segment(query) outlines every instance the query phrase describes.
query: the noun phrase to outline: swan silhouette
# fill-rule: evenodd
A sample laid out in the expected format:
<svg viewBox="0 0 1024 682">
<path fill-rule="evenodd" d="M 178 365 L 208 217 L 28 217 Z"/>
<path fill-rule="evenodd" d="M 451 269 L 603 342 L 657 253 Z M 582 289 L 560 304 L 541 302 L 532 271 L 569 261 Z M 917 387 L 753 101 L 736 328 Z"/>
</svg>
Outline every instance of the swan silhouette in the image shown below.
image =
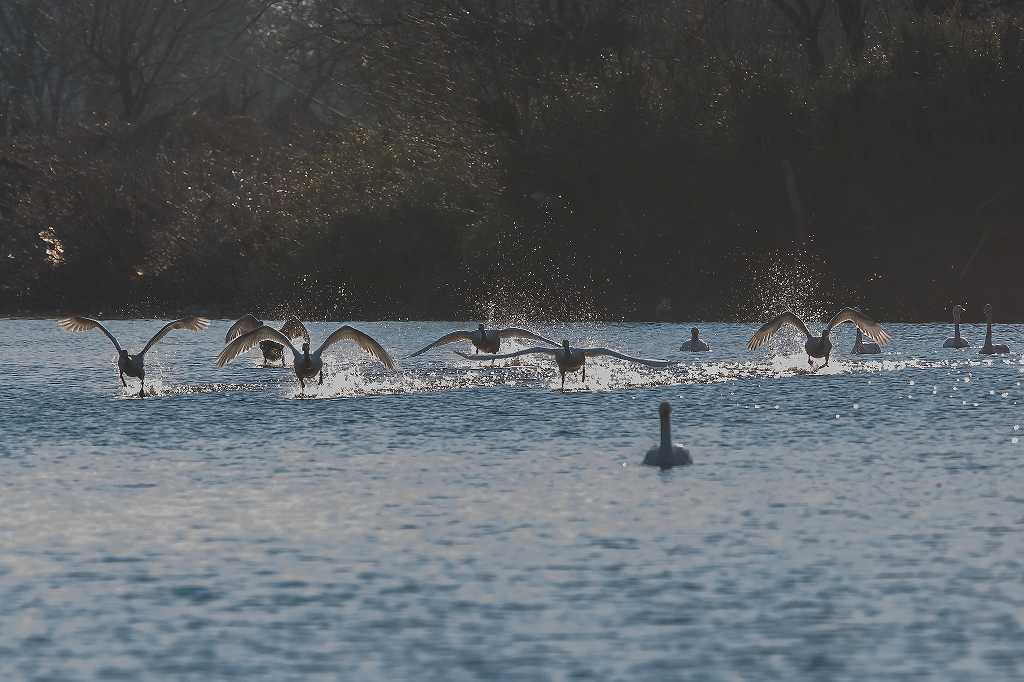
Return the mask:
<svg viewBox="0 0 1024 682">
<path fill-rule="evenodd" d="M 508 338 L 529 339 L 549 344 L 554 347 L 559 346 L 557 342 L 525 329 L 511 327 L 502 329 L 488 330 L 480 323 L 477 330 L 456 330 L 449 333 L 407 357 L 411 358 L 422 354 L 431 349 L 439 346 L 463 340 L 468 341 L 475 347 L 477 353 L 482 352 L 496 355 L 500 349 L 501 341 Z"/>
<path fill-rule="evenodd" d="M 250 314 L 246 314 L 230 327 L 225 336 L 225 344 L 229 343 L 237 337 L 263 326 L 264 322 Z M 263 340 L 258 343 L 264 359 L 264 366 L 268 366 L 272 363 L 280 361 L 282 367 L 286 366 L 283 352 L 284 346 L 272 340 Z M 280 331 L 290 339 L 302 338 L 307 343 L 311 340 L 308 332 L 301 321 L 293 316 L 284 322 Z"/>
<path fill-rule="evenodd" d="M 671 405 L 667 401 L 661 403 L 659 408 L 660 422 L 660 445 L 647 451 L 643 464 L 657 466 L 663 469 L 667 469 L 676 466 L 692 464 L 692 459 L 688 450 L 672 443 L 670 419 Z"/>
<path fill-rule="evenodd" d="M 691 330 L 691 338 L 682 344 L 680 348 L 681 351 L 697 352 L 705 352 L 710 350 L 709 345 L 701 339 L 699 337 L 699 329 L 694 326 Z"/>
<path fill-rule="evenodd" d="M 856 340 L 851 352 L 854 354 L 876 354 L 880 353 L 880 346 L 876 343 L 864 343 L 861 329 L 857 327 L 856 334 Z"/>
<path fill-rule="evenodd" d="M 568 340 L 563 340 L 560 348 L 533 347 L 501 355 L 497 355 L 487 358 L 456 351 L 458 355 L 469 360 L 480 361 L 504 359 L 530 354 L 545 354 L 553 356 L 561 374 L 561 389 L 564 393 L 565 374 L 582 370 L 583 374 L 582 380 L 586 382 L 586 373 L 585 362 L 587 357 L 608 356 L 617 358 L 627 361 L 654 367 L 666 367 L 677 363 L 673 361 L 654 360 L 632 357 L 607 348 L 580 348 L 570 347 Z"/>
<path fill-rule="evenodd" d="M 992 345 L 992 305 L 987 303 L 984 307 L 987 323 L 985 342 L 983 346 L 979 351 L 979 354 L 1000 354 L 1009 353 L 1009 349 L 1007 345 L 1002 344 Z"/>
<path fill-rule="evenodd" d="M 318 384 L 322 385 L 323 381 L 322 367 L 323 363 L 321 356 L 324 351 L 337 342 L 344 340 L 354 341 L 366 352 L 389 369 L 394 369 L 394 362 L 388 353 L 378 342 L 368 335 L 348 325 L 340 327 L 327 337 L 319 348 L 311 353 L 308 340 L 302 344 L 300 352 L 286 335 L 274 328 L 263 325 L 234 339 L 220 353 L 216 362 L 216 367 L 222 367 L 235 358 L 249 350 L 262 341 L 269 340 L 288 347 L 293 355 L 293 369 L 303 392 L 305 388 L 304 380 L 319 375 Z"/>
<path fill-rule="evenodd" d="M 763 345 L 785 324 L 791 324 L 799 329 L 806 337 L 805 350 L 808 355 L 808 364 L 813 365 L 813 358 L 824 358 L 825 362 L 822 366 L 828 366 L 830 354 L 833 347 L 829 337 L 831 331 L 841 323 L 850 322 L 856 325 L 865 335 L 883 345 L 891 340 L 889 334 L 882 329 L 880 325 L 859 311 L 847 306 L 835 314 L 819 336 L 812 336 L 803 321 L 791 311 L 786 311 L 763 325 L 757 330 L 748 343 L 747 350 L 755 350 Z"/>
<path fill-rule="evenodd" d="M 209 320 L 202 317 L 190 317 L 178 319 L 167 324 L 155 334 L 138 354 L 132 355 L 122 348 L 116 339 L 104 325 L 97 320 L 90 318 L 78 316 L 59 319 L 57 324 L 67 331 L 78 332 L 99 329 L 110 339 L 118 353 L 118 366 L 122 383 L 126 389 L 127 385 L 124 377 L 126 373 L 129 377 L 140 378 L 140 386 L 139 397 L 144 398 L 144 388 L 145 368 L 144 364 L 145 354 L 158 342 L 171 331 L 178 329 L 193 331 L 200 331 L 206 329 L 209 325 Z"/>
<path fill-rule="evenodd" d="M 960 305 L 955 305 L 953 308 L 954 336 L 947 339 L 942 346 L 945 348 L 955 348 L 957 349 L 970 347 L 971 344 L 965 339 L 962 338 L 960 332 L 960 321 L 961 313 L 966 310 Z"/>
</svg>

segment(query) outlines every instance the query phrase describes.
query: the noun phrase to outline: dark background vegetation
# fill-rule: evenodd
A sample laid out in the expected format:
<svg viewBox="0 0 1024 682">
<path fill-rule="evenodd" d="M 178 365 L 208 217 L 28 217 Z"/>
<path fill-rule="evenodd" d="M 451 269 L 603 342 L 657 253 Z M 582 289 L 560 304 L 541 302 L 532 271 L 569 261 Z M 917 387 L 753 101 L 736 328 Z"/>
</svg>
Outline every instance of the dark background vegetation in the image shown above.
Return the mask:
<svg viewBox="0 0 1024 682">
<path fill-rule="evenodd" d="M 1024 3 L 916 0 L 4 0 L 0 4 L 0 312 L 161 315 L 194 310 L 231 317 L 249 311 L 319 318 L 470 318 L 496 310 L 543 318 L 711 319 L 750 318 L 803 297 L 817 304 L 856 303 L 884 319 L 946 319 L 952 302 L 966 302 L 973 318 L 989 300 L 1002 318 L 1024 318 L 1020 289 L 1024 192 Z"/>
</svg>

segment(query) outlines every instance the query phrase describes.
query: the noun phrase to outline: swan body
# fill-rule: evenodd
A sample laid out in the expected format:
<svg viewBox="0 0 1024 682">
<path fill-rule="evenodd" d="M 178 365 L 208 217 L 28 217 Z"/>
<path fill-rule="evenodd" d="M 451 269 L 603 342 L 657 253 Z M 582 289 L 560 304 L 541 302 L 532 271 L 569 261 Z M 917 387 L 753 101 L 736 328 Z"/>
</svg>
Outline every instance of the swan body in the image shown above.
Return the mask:
<svg viewBox="0 0 1024 682">
<path fill-rule="evenodd" d="M 954 336 L 947 339 L 942 346 L 945 348 L 955 348 L 957 349 L 970 347 L 971 344 L 966 340 L 962 338 L 960 332 L 960 315 L 964 310 L 959 304 L 953 307 L 954 331 Z"/>
<path fill-rule="evenodd" d="M 557 342 L 525 329 L 511 327 L 509 328 L 489 330 L 481 323 L 476 330 L 456 330 L 449 333 L 423 348 L 406 357 L 412 357 L 420 355 L 433 348 L 450 343 L 463 340 L 468 341 L 474 346 L 476 353 L 482 352 L 495 355 L 499 352 L 502 340 L 510 338 L 529 339 L 549 344 L 554 347 L 558 346 Z"/>
<path fill-rule="evenodd" d="M 666 367 L 677 363 L 673 361 L 646 359 L 629 356 L 607 348 L 572 348 L 567 340 L 563 340 L 561 347 L 550 348 L 542 347 L 535 347 L 500 355 L 496 355 L 490 358 L 485 358 L 456 351 L 461 357 L 476 361 L 506 359 L 528 354 L 546 354 L 552 356 L 558 366 L 561 377 L 561 389 L 564 393 L 565 374 L 582 370 L 583 374 L 582 380 L 586 382 L 586 375 L 585 362 L 588 357 L 603 356 L 611 356 L 627 361 L 654 367 Z"/>
<path fill-rule="evenodd" d="M 701 339 L 699 337 L 699 329 L 694 326 L 691 330 L 691 338 L 682 344 L 680 348 L 681 351 L 697 352 L 705 352 L 710 350 L 709 345 Z"/>
<path fill-rule="evenodd" d="M 1007 345 L 1001 344 L 992 344 L 992 308 L 991 304 L 986 304 L 984 308 L 987 321 L 987 326 L 984 346 L 979 350 L 979 354 L 984 354 L 988 355 L 1009 353 L 1009 349 Z"/>
<path fill-rule="evenodd" d="M 662 402 L 659 408 L 660 422 L 660 445 L 651 449 L 647 452 L 643 463 L 646 465 L 655 466 L 666 469 L 676 466 L 692 464 L 692 459 L 688 450 L 672 443 L 670 419 L 671 407 L 668 402 Z"/>
<path fill-rule="evenodd" d="M 252 315 L 247 314 L 234 323 L 225 334 L 225 345 L 244 334 L 263 326 L 263 322 Z M 259 346 L 264 359 L 264 366 L 280 361 L 282 367 L 286 366 L 283 352 L 284 346 L 272 340 L 266 339 L 259 342 Z M 308 332 L 301 321 L 293 317 L 285 321 L 279 330 L 291 339 L 303 338 L 307 344 L 310 340 Z"/>
<path fill-rule="evenodd" d="M 302 343 L 301 350 L 295 348 L 290 338 L 280 331 L 266 325 L 262 325 L 233 339 L 221 352 L 216 361 L 216 366 L 223 367 L 232 360 L 264 341 L 272 341 L 290 349 L 293 355 L 293 369 L 303 391 L 305 387 L 305 380 L 318 376 L 318 384 L 323 385 L 323 369 L 322 353 L 331 346 L 342 340 L 354 341 L 367 353 L 389 369 L 394 369 L 394 362 L 388 353 L 378 342 L 368 335 L 348 325 L 340 327 L 327 337 L 320 347 L 311 353 L 309 340 Z"/>
<path fill-rule="evenodd" d="M 58 325 L 66 331 L 78 332 L 98 329 L 110 339 L 118 353 L 118 366 L 123 387 L 127 388 L 125 375 L 140 379 L 140 387 L 139 398 L 144 397 L 145 355 L 152 347 L 171 331 L 178 329 L 183 329 L 191 331 L 200 331 L 206 329 L 209 325 L 209 320 L 201 317 L 191 317 L 175 320 L 165 325 L 151 338 L 142 351 L 136 354 L 130 354 L 122 348 L 117 340 L 104 325 L 97 320 L 90 318 L 78 316 L 73 316 L 58 320 Z"/>
<path fill-rule="evenodd" d="M 813 336 L 799 317 L 789 310 L 785 312 L 761 326 L 750 339 L 747 346 L 748 350 L 755 350 L 763 345 L 785 324 L 790 324 L 796 327 L 806 336 L 805 349 L 808 356 L 808 364 L 813 366 L 813 358 L 825 358 L 825 363 L 821 366 L 828 366 L 831 352 L 833 346 L 829 337 L 831 330 L 845 322 L 853 323 L 869 338 L 883 345 L 892 340 L 889 334 L 883 330 L 879 324 L 856 309 L 845 307 L 834 315 L 819 336 Z"/>
<path fill-rule="evenodd" d="M 855 344 L 852 349 L 852 354 L 876 354 L 880 353 L 880 346 L 876 343 L 864 343 L 863 340 L 862 331 L 857 327 Z"/>
</svg>

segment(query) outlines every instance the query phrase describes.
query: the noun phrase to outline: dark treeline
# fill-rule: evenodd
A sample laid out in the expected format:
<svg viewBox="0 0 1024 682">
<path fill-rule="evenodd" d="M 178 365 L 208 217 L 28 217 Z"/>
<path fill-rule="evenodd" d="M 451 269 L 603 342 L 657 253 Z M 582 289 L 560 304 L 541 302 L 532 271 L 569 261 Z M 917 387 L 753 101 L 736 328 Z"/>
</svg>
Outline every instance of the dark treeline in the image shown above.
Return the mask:
<svg viewBox="0 0 1024 682">
<path fill-rule="evenodd" d="M 0 313 L 57 311 L 150 316 L 192 309 L 231 317 L 246 312 L 319 318 L 473 318 L 492 309 L 546 318 L 720 319 L 757 317 L 772 307 L 855 303 L 883 319 L 946 319 L 952 302 L 965 302 L 972 317 L 991 301 L 1002 318 L 1024 318 L 1024 299 L 1017 296 L 1024 210 L 1024 2 L 916 0 L 2 0 L 0 15 Z"/>
</svg>

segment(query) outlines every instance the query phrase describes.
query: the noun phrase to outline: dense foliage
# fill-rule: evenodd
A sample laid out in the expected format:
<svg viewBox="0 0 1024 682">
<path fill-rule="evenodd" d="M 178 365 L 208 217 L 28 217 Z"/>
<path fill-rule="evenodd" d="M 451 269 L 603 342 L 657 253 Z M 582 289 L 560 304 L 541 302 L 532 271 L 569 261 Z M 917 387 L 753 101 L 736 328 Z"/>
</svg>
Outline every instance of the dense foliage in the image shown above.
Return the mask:
<svg viewBox="0 0 1024 682">
<path fill-rule="evenodd" d="M 524 317 L 671 319 L 757 317 L 774 307 L 856 303 L 882 318 L 946 318 L 952 302 L 966 302 L 970 317 L 991 301 L 1004 318 L 1024 316 L 1024 301 L 1014 295 L 1024 201 L 1024 23 L 1012 2 L 897 0 L 5 0 L 0 12 L 0 311 L 159 315 L 194 309 L 217 315 L 297 313 L 308 318 L 472 317 L 516 311 Z"/>
</svg>

